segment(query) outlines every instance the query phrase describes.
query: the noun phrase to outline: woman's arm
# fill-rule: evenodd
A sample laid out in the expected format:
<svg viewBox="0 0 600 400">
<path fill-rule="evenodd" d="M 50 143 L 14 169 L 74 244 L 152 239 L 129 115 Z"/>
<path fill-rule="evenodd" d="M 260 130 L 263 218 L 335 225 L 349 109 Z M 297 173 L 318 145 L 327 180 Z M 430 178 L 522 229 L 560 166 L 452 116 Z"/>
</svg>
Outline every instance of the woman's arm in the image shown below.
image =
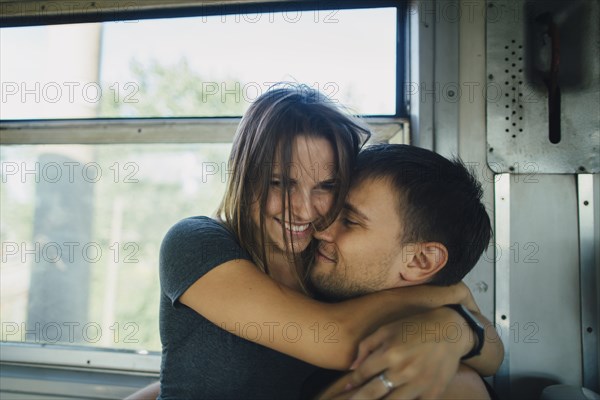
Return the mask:
<svg viewBox="0 0 600 400">
<path fill-rule="evenodd" d="M 481 376 L 490 376 L 496 373 L 504 358 L 504 349 L 503 344 L 493 324 L 484 316 L 478 312 L 472 313 L 474 314 L 486 330 L 484 335 L 485 341 L 480 354 L 462 362 L 476 370 Z"/>
<path fill-rule="evenodd" d="M 259 270 L 250 261 L 238 259 L 226 262 L 209 271 L 194 283 L 180 296 L 179 301 L 197 312 L 218 326 L 244 338 L 318 366 L 333 369 L 347 369 L 356 357 L 356 350 L 361 339 L 381 325 L 405 316 L 421 312 L 450 303 L 460 303 L 468 300 L 469 291 L 463 284 L 447 287 L 421 286 L 383 291 L 347 301 L 332 304 L 315 301 L 280 284 Z M 257 334 L 256 326 L 260 327 L 261 334 Z"/>
</svg>

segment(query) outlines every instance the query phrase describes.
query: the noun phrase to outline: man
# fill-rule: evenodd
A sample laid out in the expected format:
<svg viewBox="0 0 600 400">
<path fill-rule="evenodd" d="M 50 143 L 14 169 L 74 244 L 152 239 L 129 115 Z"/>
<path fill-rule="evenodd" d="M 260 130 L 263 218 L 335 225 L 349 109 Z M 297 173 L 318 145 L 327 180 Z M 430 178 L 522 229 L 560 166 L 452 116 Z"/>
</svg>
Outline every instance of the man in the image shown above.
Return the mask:
<svg viewBox="0 0 600 400">
<path fill-rule="evenodd" d="M 318 291 L 327 298 L 341 300 L 387 289 L 424 284 L 447 285 L 458 283 L 474 266 L 489 242 L 491 233 L 490 220 L 481 201 L 482 191 L 480 184 L 460 161 L 451 161 L 431 151 L 407 145 L 376 145 L 363 150 L 359 156 L 352 187 L 347 198 L 345 208 L 333 224 L 315 236 L 321 241 L 311 275 L 312 282 Z M 353 374 L 349 374 L 326 392 L 325 399 L 344 392 L 343 388 L 365 386 L 346 394 L 357 394 L 359 398 L 378 398 L 388 394 L 402 398 L 418 392 L 415 381 L 388 367 L 384 349 L 392 340 L 403 340 L 409 353 L 410 337 L 406 330 L 417 328 L 434 336 L 437 341 L 446 327 L 415 327 L 415 317 L 403 323 L 395 323 L 396 328 L 376 333 L 365 341 L 367 349 L 359 352 L 358 359 L 363 361 L 368 351 L 377 350 Z M 445 396 L 482 395 L 482 382 L 461 367 L 458 377 L 449 386 L 450 391 Z M 467 333 L 466 325 L 454 327 L 459 330 L 446 335 Z"/>
<path fill-rule="evenodd" d="M 376 145 L 366 149 L 359 155 L 355 178 L 343 211 L 331 226 L 315 235 L 321 241 L 311 275 L 314 286 L 325 297 L 338 300 L 364 295 L 376 291 L 399 287 L 426 284 L 449 285 L 460 282 L 475 264 L 490 240 L 490 221 L 481 202 L 482 188 L 461 162 L 450 161 L 430 151 L 407 145 Z M 353 372 L 343 377 L 321 394 L 324 398 L 357 395 L 361 398 L 380 398 L 388 395 L 392 398 L 412 398 L 429 393 L 422 386 L 431 385 L 432 378 L 456 373 L 459 354 L 454 365 L 441 365 L 437 375 L 406 377 L 412 371 L 421 371 L 415 366 L 424 356 L 421 345 L 419 354 L 411 354 L 411 340 L 422 340 L 419 331 L 426 328 L 418 314 L 382 327 L 362 343 L 355 365 L 361 365 Z M 443 395 L 447 398 L 487 398 L 485 387 L 474 371 L 461 367 L 449 385 Z M 307 390 L 302 397 L 310 397 L 327 382 L 340 375 L 337 371 L 333 374 L 316 375 L 305 384 Z M 436 341 L 447 339 L 429 330 L 433 357 L 441 350 Z M 155 385 L 130 398 L 138 399 L 156 396 L 159 387 Z M 400 349 L 407 363 L 401 363 L 386 353 L 385 348 Z M 461 339 L 472 333 L 460 316 L 456 315 L 461 324 L 457 326 Z M 455 315 L 455 310 L 447 309 L 441 311 Z M 448 338 L 455 342 L 459 338 Z M 394 346 L 386 346 L 395 341 Z"/>
</svg>

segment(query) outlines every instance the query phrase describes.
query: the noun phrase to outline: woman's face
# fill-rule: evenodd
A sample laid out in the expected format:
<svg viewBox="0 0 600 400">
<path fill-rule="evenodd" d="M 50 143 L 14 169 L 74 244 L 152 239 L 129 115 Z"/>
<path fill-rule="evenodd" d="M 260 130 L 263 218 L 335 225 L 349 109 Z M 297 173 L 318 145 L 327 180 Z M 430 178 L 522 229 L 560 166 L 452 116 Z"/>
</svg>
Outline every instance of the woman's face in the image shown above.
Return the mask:
<svg viewBox="0 0 600 400">
<path fill-rule="evenodd" d="M 333 149 L 329 141 L 323 138 L 306 135 L 301 135 L 296 137 L 293 143 L 291 165 L 281 165 L 278 155 L 274 162 L 266 206 L 263 212 L 265 223 L 266 248 L 268 252 L 275 248 L 281 251 L 286 251 L 286 245 L 283 238 L 287 241 L 288 247 L 298 253 L 306 249 L 312 239 L 314 231 L 313 223 L 328 213 L 333 203 L 333 196 L 336 185 L 336 172 Z M 290 193 L 285 202 L 285 208 L 282 202 L 282 176 L 283 168 L 289 168 L 290 186 Z M 252 211 L 252 220 L 259 227 L 259 203 L 255 202 Z"/>
</svg>

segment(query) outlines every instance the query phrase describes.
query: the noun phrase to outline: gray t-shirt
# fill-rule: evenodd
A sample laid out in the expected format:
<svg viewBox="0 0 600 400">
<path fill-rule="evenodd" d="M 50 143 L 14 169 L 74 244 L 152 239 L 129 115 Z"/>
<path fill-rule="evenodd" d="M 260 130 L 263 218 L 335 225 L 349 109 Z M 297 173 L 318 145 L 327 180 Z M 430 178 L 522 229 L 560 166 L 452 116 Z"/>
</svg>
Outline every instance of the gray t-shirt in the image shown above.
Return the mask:
<svg viewBox="0 0 600 400">
<path fill-rule="evenodd" d="M 236 336 L 227 330 L 247 331 L 249 335 L 256 335 L 260 328 L 265 335 L 269 333 L 269 327 L 256 324 L 247 327 L 233 326 L 222 329 L 178 301 L 179 297 L 196 281 L 212 269 L 230 260 L 243 259 L 250 260 L 248 253 L 241 248 L 233 235 L 217 221 L 207 217 L 192 217 L 180 221 L 171 228 L 163 240 L 160 252 L 160 277 L 161 289 L 160 312 L 160 332 L 162 344 L 161 387 L 160 399 L 297 399 L 303 382 L 317 367 Z"/>
</svg>

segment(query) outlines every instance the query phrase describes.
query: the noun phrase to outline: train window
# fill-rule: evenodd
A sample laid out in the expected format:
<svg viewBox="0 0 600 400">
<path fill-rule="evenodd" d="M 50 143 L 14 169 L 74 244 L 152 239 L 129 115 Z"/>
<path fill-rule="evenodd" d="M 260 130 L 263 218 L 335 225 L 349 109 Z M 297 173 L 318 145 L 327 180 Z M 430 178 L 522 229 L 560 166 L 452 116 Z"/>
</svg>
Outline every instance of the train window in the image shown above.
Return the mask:
<svg viewBox="0 0 600 400">
<path fill-rule="evenodd" d="M 363 115 L 395 115 L 396 90 L 397 8 L 375 8 L 371 9 L 305 11 L 207 16 L 80 24 L 7 28 L 1 35 L 1 51 L 3 119 L 110 118 L 121 117 L 191 117 L 240 116 L 247 105 L 276 81 L 298 81 L 317 88 Z"/>
<path fill-rule="evenodd" d="M 194 215 L 212 215 L 221 199 L 228 173 L 226 164 L 236 126 L 246 107 L 274 82 L 301 82 L 318 89 L 369 120 L 377 136 L 386 141 L 399 133 L 403 142 L 407 134 L 400 80 L 404 63 L 402 10 L 392 1 L 346 3 L 343 9 L 310 9 L 311 2 L 285 4 L 237 13 L 224 6 L 224 13 L 194 11 L 187 15 L 160 7 L 136 20 L 85 19 L 74 16 L 59 21 L 7 24 L 0 35 L 0 61 L 2 93 L 0 200 L 2 248 L 0 274 L 3 356 L 11 361 L 37 362 L 35 356 L 22 358 L 28 348 L 92 351 L 159 352 L 158 309 L 159 298 L 158 257 L 162 237 L 177 220 Z M 77 358 L 71 365 L 90 366 Z"/>
<path fill-rule="evenodd" d="M 211 215 L 215 210 L 223 192 L 227 171 L 224 164 L 231 147 L 229 143 L 197 144 L 49 145 L 19 146 L 2 146 L 0 155 L 2 162 L 2 341 L 48 343 L 159 350 L 157 303 L 159 292 L 157 270 L 157 259 L 161 238 L 173 222 L 191 215 Z"/>
</svg>

